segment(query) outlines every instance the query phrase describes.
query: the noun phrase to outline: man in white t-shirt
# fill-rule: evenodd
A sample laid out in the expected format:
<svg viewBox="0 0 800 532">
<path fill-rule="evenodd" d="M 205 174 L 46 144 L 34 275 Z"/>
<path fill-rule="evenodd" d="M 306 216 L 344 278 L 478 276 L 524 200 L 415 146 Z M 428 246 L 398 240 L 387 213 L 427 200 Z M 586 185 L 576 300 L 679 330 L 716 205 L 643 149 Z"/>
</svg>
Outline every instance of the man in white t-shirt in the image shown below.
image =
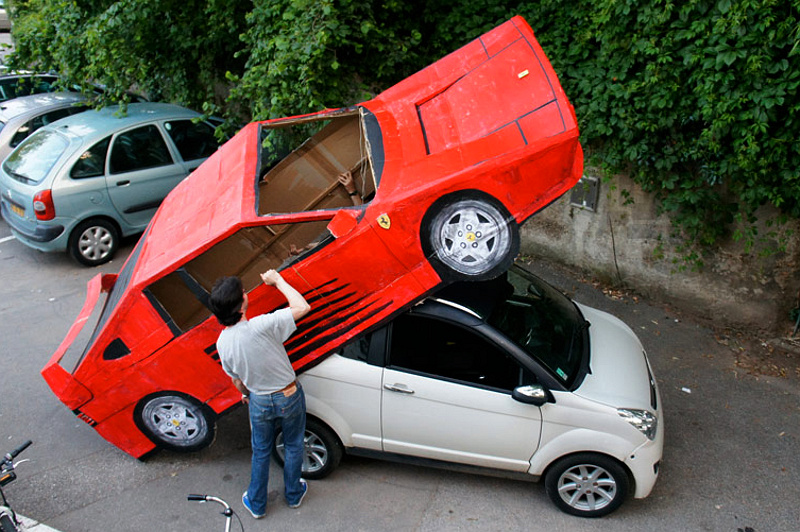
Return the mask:
<svg viewBox="0 0 800 532">
<path fill-rule="evenodd" d="M 209 306 L 224 328 L 216 343 L 224 371 L 232 378 L 234 386 L 242 393 L 242 399 L 249 407 L 252 453 L 250 483 L 242 498 L 243 504 L 255 519 L 263 518 L 266 512 L 270 460 L 275 432 L 279 427 L 282 431 L 285 448 L 284 465 L 285 497 L 290 507 L 296 508 L 300 506 L 308 488 L 305 480 L 301 478 L 304 449 L 305 417 L 305 398 L 283 344 L 296 329 L 296 321 L 310 311 L 310 306 L 302 295 L 284 280 L 276 270 L 270 270 L 260 275 L 263 282 L 278 289 L 288 301 L 288 307 L 247 319 L 248 298 L 238 277 L 225 277 L 217 280 L 211 292 Z"/>
</svg>

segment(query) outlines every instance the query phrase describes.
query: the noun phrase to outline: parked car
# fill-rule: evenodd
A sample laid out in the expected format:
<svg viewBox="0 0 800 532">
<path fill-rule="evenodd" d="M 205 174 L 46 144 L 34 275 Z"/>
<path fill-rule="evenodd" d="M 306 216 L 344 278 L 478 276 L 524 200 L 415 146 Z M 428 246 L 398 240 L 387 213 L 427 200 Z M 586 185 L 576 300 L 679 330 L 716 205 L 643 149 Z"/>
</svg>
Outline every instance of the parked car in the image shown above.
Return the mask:
<svg viewBox="0 0 800 532">
<path fill-rule="evenodd" d="M 86 97 L 78 93 L 68 92 L 58 92 L 56 93 L 46 93 L 20 97 L 0 103 L 0 162 L 4 160 L 8 154 L 31 134 L 42 126 L 47 125 L 60 119 L 87 110 Z"/>
<path fill-rule="evenodd" d="M 250 124 L 237 134 L 168 195 L 119 274 L 99 275 L 89 282 L 87 300 L 76 321 L 42 372 L 52 390 L 68 407 L 109 441 L 138 458 L 160 447 L 189 451 L 208 445 L 216 416 L 239 404 L 241 398 L 219 365 L 215 342 L 222 328 L 207 308 L 208 294 L 215 280 L 222 275 L 239 275 L 248 293 L 251 313 L 269 312 L 284 303 L 277 292 L 263 285 L 258 274 L 272 267 L 280 270 L 285 279 L 304 293 L 313 307 L 286 346 L 294 367 L 299 373 L 319 363 L 351 338 L 380 327 L 432 292 L 454 281 L 492 279 L 508 270 L 519 250 L 519 224 L 571 188 L 581 178 L 583 161 L 575 116 L 553 70 L 524 20 L 517 17 L 370 100 L 354 107 Z M 354 202 L 336 179 L 346 170 L 353 174 L 361 201 Z M 96 307 L 101 314 L 87 343 L 77 342 L 78 334 Z M 293 126 L 318 128 L 310 138 L 292 133 Z M 72 351 L 83 353 L 73 362 Z"/>
<path fill-rule="evenodd" d="M 67 251 L 80 263 L 91 266 L 110 261 L 123 237 L 142 232 L 166 195 L 218 148 L 213 126 L 205 122 L 196 122 L 200 114 L 171 104 L 135 103 L 129 105 L 126 116 L 119 117 L 117 107 L 73 115 L 41 128 L 22 143 L 7 157 L 0 168 L 0 209 L 14 236 L 28 246 L 41 251 Z"/>
<path fill-rule="evenodd" d="M 60 83 L 60 76 L 53 73 L 38 73 L 30 71 L 14 71 L 0 64 L 0 102 L 24 96 L 72 89 L 75 92 L 81 92 L 80 86 Z M 143 103 L 149 100 L 143 95 L 128 90 L 127 95 L 128 102 Z M 98 95 L 106 93 L 106 86 L 91 84 L 92 92 Z"/>
<path fill-rule="evenodd" d="M 662 409 L 658 388 L 642 345 L 630 328 L 607 313 L 573 302 L 547 283 L 515 265 L 495 281 L 453 284 L 375 331 L 350 344 L 299 377 L 306 394 L 308 416 L 303 477 L 309 479 L 324 478 L 336 468 L 344 452 L 466 471 L 498 473 L 515 479 L 543 479 L 549 496 L 560 509 L 577 516 L 596 517 L 613 512 L 630 494 L 639 499 L 649 495 L 658 476 L 664 438 Z M 162 418 L 147 418 L 148 430 L 177 438 Z M 277 459 L 283 460 L 283 444 L 280 432 L 276 437 Z M 187 407 L 175 402 L 173 412 Z"/>
<path fill-rule="evenodd" d="M 55 85 L 58 80 L 58 76 L 54 74 L 41 74 L 25 71 L 22 72 L 3 69 L 0 72 L 0 102 L 16 98 L 22 96 L 51 92 L 55 91 Z"/>
</svg>

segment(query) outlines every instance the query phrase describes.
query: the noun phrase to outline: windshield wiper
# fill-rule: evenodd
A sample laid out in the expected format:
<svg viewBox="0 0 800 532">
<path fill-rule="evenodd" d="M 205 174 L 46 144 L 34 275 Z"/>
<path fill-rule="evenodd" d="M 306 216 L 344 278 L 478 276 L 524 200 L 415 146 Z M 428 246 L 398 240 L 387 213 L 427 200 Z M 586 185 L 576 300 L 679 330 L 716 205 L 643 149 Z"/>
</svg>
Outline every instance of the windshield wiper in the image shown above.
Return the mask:
<svg viewBox="0 0 800 532">
<path fill-rule="evenodd" d="M 36 184 L 33 180 L 26 176 L 12 171 L 9 171 L 9 172 L 13 178 L 23 183 L 28 184 Z"/>
</svg>

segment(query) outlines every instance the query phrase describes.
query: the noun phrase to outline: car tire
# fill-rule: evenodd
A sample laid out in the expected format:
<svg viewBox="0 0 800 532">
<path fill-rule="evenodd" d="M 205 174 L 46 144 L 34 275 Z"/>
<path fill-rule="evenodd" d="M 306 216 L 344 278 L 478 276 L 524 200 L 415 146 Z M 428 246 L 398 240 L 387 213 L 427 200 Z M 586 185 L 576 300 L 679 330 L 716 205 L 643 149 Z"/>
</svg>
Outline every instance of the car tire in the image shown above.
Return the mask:
<svg viewBox="0 0 800 532">
<path fill-rule="evenodd" d="M 312 418 L 307 418 L 304 441 L 305 453 L 303 463 L 302 478 L 310 480 L 316 480 L 324 478 L 331 474 L 338 465 L 343 455 L 343 448 L 338 438 L 331 429 L 322 423 Z M 279 430 L 275 435 L 273 456 L 282 467 L 284 462 L 283 432 Z"/>
<path fill-rule="evenodd" d="M 563 458 L 552 465 L 545 474 L 545 484 L 548 495 L 558 508 L 571 515 L 583 517 L 602 517 L 615 511 L 627 497 L 630 486 L 630 480 L 624 467 L 614 459 L 603 455 L 591 453 L 580 453 Z"/>
<path fill-rule="evenodd" d="M 83 221 L 77 225 L 70 235 L 68 246 L 69 253 L 79 263 L 88 266 L 95 266 L 111 261 L 119 245 L 120 235 L 119 231 L 113 223 L 104 219 L 97 218 Z"/>
<path fill-rule="evenodd" d="M 477 191 L 464 191 L 444 196 L 435 202 L 428 210 L 422 222 L 420 235 L 424 252 L 441 278 L 446 281 L 476 281 L 493 279 L 508 269 L 515 259 L 520 247 L 519 228 L 515 220 L 501 203 L 487 194 Z"/>
<path fill-rule="evenodd" d="M 190 396 L 176 392 L 166 392 L 147 397 L 141 401 L 135 410 L 134 417 L 137 425 L 151 441 L 159 447 L 179 452 L 193 452 L 204 448 L 212 443 L 215 435 L 215 416 L 211 410 Z"/>
</svg>

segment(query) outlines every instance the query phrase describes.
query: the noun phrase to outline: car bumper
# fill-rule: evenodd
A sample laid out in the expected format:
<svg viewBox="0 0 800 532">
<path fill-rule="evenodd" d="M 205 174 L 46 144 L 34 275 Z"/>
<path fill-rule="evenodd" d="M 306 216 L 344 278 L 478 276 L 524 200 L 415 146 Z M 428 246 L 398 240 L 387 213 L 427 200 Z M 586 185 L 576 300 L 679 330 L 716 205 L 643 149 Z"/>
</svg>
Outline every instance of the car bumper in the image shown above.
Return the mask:
<svg viewBox="0 0 800 532">
<path fill-rule="evenodd" d="M 628 454 L 624 462 L 629 469 L 635 481 L 634 498 L 645 498 L 651 493 L 658 478 L 663 451 L 664 431 L 663 413 L 659 411 L 658 426 L 656 437 L 653 441 L 649 440 Z"/>
<path fill-rule="evenodd" d="M 65 233 L 65 227 L 60 224 L 47 225 L 26 223 L 13 213 L 5 201 L 0 202 L 0 213 L 2 217 L 8 224 L 12 232 L 17 239 L 29 246 L 42 251 L 58 251 L 66 249 L 66 244 L 63 237 Z"/>
</svg>

